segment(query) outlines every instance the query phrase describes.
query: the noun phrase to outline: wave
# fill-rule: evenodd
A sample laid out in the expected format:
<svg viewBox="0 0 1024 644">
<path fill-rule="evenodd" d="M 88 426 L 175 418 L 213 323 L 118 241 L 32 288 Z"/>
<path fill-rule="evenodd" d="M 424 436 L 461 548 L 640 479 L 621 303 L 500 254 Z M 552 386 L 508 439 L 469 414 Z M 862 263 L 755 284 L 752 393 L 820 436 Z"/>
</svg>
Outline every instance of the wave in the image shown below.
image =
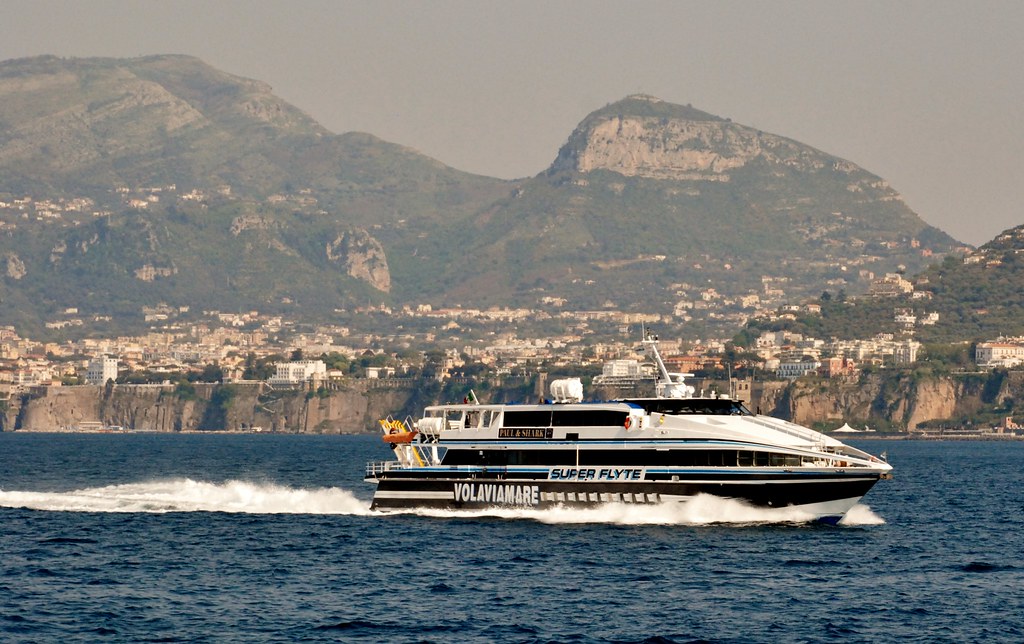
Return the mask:
<svg viewBox="0 0 1024 644">
<path fill-rule="evenodd" d="M 311 514 L 369 516 L 414 515 L 432 518 L 492 518 L 512 520 L 529 520 L 550 524 L 687 525 L 704 525 L 799 524 L 814 521 L 813 516 L 794 508 L 756 508 L 740 501 L 700 494 L 683 503 L 673 502 L 649 505 L 607 504 L 592 508 L 576 508 L 561 506 L 541 510 L 520 508 L 490 508 L 479 510 L 414 509 L 379 512 L 369 510 L 369 503 L 344 488 L 301 489 L 272 484 L 241 481 L 210 483 L 185 478 L 97 487 L 64 492 L 0 491 L 0 507 L 22 508 L 47 511 L 131 513 L 216 512 L 259 514 Z M 851 509 L 839 524 L 848 526 L 885 524 L 868 506 L 858 504 Z"/>
<path fill-rule="evenodd" d="M 61 492 L 0 491 L 0 506 L 49 511 L 149 513 L 188 512 L 218 512 L 264 514 L 318 514 L 369 515 L 368 502 L 357 498 L 351 491 L 339 488 L 299 489 L 282 486 L 241 481 L 229 481 L 222 483 L 207 483 L 186 478 L 116 485 Z"/>
<path fill-rule="evenodd" d="M 869 506 L 862 504 L 857 504 L 851 508 L 839 523 L 841 525 L 857 526 L 876 525 L 882 525 L 887 522 L 873 511 Z"/>
</svg>

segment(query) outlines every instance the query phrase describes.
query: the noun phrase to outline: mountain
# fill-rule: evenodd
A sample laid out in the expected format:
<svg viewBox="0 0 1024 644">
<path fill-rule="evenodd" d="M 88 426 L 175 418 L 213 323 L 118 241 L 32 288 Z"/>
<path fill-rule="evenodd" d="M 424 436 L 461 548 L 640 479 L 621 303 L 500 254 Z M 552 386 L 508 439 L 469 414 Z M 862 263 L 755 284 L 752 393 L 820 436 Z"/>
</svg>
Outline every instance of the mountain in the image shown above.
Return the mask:
<svg viewBox="0 0 1024 644">
<path fill-rule="evenodd" d="M 579 124 L 546 172 L 529 180 L 476 218 L 473 232 L 463 236 L 476 242 L 471 264 L 482 269 L 463 291 L 507 293 L 557 291 L 580 306 L 600 306 L 606 299 L 623 308 L 671 310 L 674 300 L 692 300 L 699 286 L 714 287 L 720 295 L 765 294 L 768 277 L 779 277 L 790 297 L 818 296 L 824 288 L 865 289 L 873 273 L 919 269 L 961 244 L 943 232 L 924 223 L 885 181 L 852 163 L 783 137 L 763 132 L 686 106 L 674 105 L 649 96 L 632 96 L 591 113 Z"/>
<path fill-rule="evenodd" d="M 0 63 L 0 217 L 1 323 L 34 326 L 68 317 L 142 323 L 142 309 L 257 310 L 319 319 L 368 300 L 398 304 L 534 306 L 543 299 L 582 309 L 614 307 L 673 315 L 699 334 L 701 321 L 734 330 L 756 305 L 820 294 L 824 288 L 864 289 L 875 271 L 918 270 L 959 243 L 923 222 L 882 179 L 846 161 L 797 142 L 649 96 L 632 96 L 589 114 L 569 137 L 548 170 L 515 183 L 461 172 L 421 154 L 363 133 L 332 134 L 261 82 L 232 76 L 188 56 L 156 56 L 134 59 L 63 59 L 48 56 Z"/>
<path fill-rule="evenodd" d="M 188 56 L 156 56 L 134 59 L 64 59 L 47 56 L 0 63 L 0 204 L 0 256 L 9 268 L 0 287 L 0 322 L 35 328 L 70 307 L 84 315 L 141 318 L 141 307 L 167 303 L 176 306 L 261 310 L 322 315 L 371 295 L 378 300 L 397 285 L 406 286 L 413 278 L 388 263 L 388 247 L 398 238 L 418 238 L 442 223 L 462 221 L 512 190 L 510 182 L 461 172 L 417 152 L 363 133 L 331 134 L 303 112 L 275 96 L 265 83 L 228 75 Z"/>
<path fill-rule="evenodd" d="M 398 215 L 403 207 L 424 207 L 408 195 L 423 192 L 449 206 L 483 191 L 485 201 L 506 190 L 504 182 L 459 172 L 414 151 L 359 132 L 334 136 L 304 113 L 274 95 L 268 84 L 223 73 L 189 56 L 154 56 L 135 59 L 60 59 L 48 56 L 0 62 L 0 168 L 3 172 L 3 189 L 14 194 L 105 194 L 118 187 L 175 185 L 210 191 L 226 184 L 237 197 L 254 198 L 301 189 L 314 191 L 323 206 L 340 206 L 356 202 L 356 210 L 375 209 L 374 217 L 356 214 L 363 224 Z"/>
</svg>

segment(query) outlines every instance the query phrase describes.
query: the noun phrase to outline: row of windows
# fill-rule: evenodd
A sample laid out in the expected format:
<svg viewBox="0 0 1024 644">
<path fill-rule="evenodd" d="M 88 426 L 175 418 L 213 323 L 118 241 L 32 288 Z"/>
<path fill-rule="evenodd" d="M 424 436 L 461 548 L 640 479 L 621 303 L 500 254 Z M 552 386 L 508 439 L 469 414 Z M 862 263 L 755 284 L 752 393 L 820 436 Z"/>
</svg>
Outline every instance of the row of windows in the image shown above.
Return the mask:
<svg viewBox="0 0 1024 644">
<path fill-rule="evenodd" d="M 740 402 L 732 399 L 692 398 L 676 399 L 661 398 L 657 399 L 631 399 L 626 401 L 643 407 L 650 414 L 661 413 L 676 415 L 751 415 L 750 411 Z"/>
<path fill-rule="evenodd" d="M 571 410 L 504 411 L 504 427 L 560 427 L 623 426 L 628 413 L 623 411 L 600 409 L 577 409 Z"/>
<path fill-rule="evenodd" d="M 800 467 L 801 456 L 755 451 L 729 450 L 598 450 L 474 450 L 449 448 L 443 459 L 443 465 L 470 465 L 494 467 L 513 465 L 558 466 L 692 466 Z"/>
</svg>

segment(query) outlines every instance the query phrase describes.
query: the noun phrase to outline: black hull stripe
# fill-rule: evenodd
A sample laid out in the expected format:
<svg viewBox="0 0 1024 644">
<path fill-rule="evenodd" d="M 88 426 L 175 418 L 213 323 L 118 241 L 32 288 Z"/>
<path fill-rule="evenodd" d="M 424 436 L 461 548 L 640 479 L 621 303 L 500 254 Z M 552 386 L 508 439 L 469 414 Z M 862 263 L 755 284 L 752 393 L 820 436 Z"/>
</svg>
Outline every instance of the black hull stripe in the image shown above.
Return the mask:
<svg viewBox="0 0 1024 644">
<path fill-rule="evenodd" d="M 587 483 L 538 480 L 455 479 L 437 480 L 387 478 L 380 480 L 371 508 L 376 509 L 423 507 L 454 509 L 470 509 L 489 507 L 549 507 L 563 504 L 573 495 L 571 503 L 578 505 L 596 505 L 614 500 L 655 503 L 665 497 L 687 497 L 703 494 L 743 500 L 755 506 L 777 508 L 863 497 L 878 478 L 856 478 L 824 481 L 806 480 L 780 485 L 778 481 L 666 482 L 645 481 L 632 483 L 614 482 L 599 482 Z M 503 492 L 517 488 L 534 490 L 541 502 L 536 504 L 529 501 L 483 501 L 483 491 L 494 495 L 496 488 L 503 488 Z M 473 490 L 468 500 L 464 497 L 458 498 L 457 490 Z M 559 496 L 564 500 L 554 500 L 551 496 Z"/>
</svg>

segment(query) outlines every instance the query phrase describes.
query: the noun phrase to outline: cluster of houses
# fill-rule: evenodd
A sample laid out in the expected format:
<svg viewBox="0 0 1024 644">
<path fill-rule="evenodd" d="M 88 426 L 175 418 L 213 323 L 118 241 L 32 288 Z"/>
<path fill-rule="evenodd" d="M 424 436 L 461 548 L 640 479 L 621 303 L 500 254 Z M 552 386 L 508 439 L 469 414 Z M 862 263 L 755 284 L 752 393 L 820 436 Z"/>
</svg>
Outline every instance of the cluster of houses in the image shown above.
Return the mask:
<svg viewBox="0 0 1024 644">
<path fill-rule="evenodd" d="M 212 199 L 232 199 L 232 189 L 230 185 L 224 184 L 209 190 L 195 188 L 190 190 L 179 190 L 176 184 L 137 187 L 119 186 L 112 189 L 112 199 L 105 199 L 101 206 L 93 198 L 82 196 L 54 198 L 29 195 L 3 196 L 0 200 L 0 227 L 15 227 L 14 219 L 60 222 L 81 215 L 96 217 L 110 216 L 114 212 L 108 208 L 120 207 L 138 211 L 146 211 L 161 203 L 191 202 L 203 204 Z M 311 196 L 311 189 L 302 189 L 296 194 L 277 194 L 267 197 L 266 202 L 270 204 L 287 203 L 296 207 L 309 208 L 317 206 L 317 200 Z"/>
<path fill-rule="evenodd" d="M 911 338 L 899 338 L 891 334 L 881 334 L 869 339 L 825 341 L 785 331 L 763 333 L 756 341 L 754 352 L 762 359 L 765 370 L 774 371 L 779 378 L 795 378 L 813 373 L 828 377 L 834 377 L 856 374 L 863 365 L 905 365 L 917 361 L 921 343 Z"/>
<path fill-rule="evenodd" d="M 86 197 L 58 198 L 48 198 L 36 199 L 30 196 L 17 197 L 0 199 L 0 215 L 6 215 L 0 223 L 0 227 L 16 228 L 16 219 L 43 221 L 52 220 L 60 220 L 69 215 L 88 215 L 98 217 L 112 214 L 109 210 L 97 209 L 94 201 Z"/>
<path fill-rule="evenodd" d="M 205 312 L 205 323 L 175 322 L 180 310 L 158 307 L 148 312 L 155 322 L 166 322 L 163 329 L 140 336 L 44 344 L 20 337 L 13 327 L 0 327 L 0 385 L 15 386 L 52 385 L 73 381 L 99 384 L 118 378 L 118 372 L 144 370 L 153 373 L 178 374 L 216 364 L 227 380 L 241 380 L 248 360 L 299 351 L 307 357 L 336 353 L 351 359 L 367 355 L 370 346 L 428 346 L 436 340 L 434 332 L 396 336 L 351 335 L 347 327 L 326 324 L 310 332 L 299 332 L 286 320 L 254 311 L 235 313 Z M 659 323 L 660 315 L 639 316 L 609 311 L 555 313 L 566 321 L 564 335 L 550 338 L 519 338 L 514 332 L 492 335 L 485 341 L 466 342 L 464 347 L 447 347 L 435 375 L 444 379 L 469 361 L 499 375 L 530 371 L 541 362 L 551 365 L 604 365 L 596 384 L 622 384 L 652 375 L 633 357 L 636 349 L 627 334 L 622 343 L 599 343 L 588 340 L 585 326 L 595 318 L 618 325 L 626 332 L 631 325 Z M 866 365 L 902 365 L 916 362 L 922 344 L 911 338 L 884 334 L 863 340 L 821 340 L 786 331 L 762 333 L 751 348 L 757 359 L 751 364 L 785 379 L 812 374 L 829 377 L 856 375 Z M 679 340 L 662 342 L 662 351 L 671 370 L 685 373 L 724 368 L 725 341 L 712 341 L 689 346 Z M 438 318 L 436 329 L 450 332 L 477 319 L 510 323 L 536 312 L 525 309 L 432 309 L 426 306 L 397 313 Z M 282 387 L 348 376 L 331 371 L 322 360 L 279 360 L 269 384 Z M 1013 367 L 1024 364 L 1024 338 L 1000 338 L 995 341 L 977 343 L 975 359 L 980 368 Z M 385 378 L 414 365 L 394 360 L 387 366 L 372 366 L 359 375 L 371 378 Z"/>
</svg>

